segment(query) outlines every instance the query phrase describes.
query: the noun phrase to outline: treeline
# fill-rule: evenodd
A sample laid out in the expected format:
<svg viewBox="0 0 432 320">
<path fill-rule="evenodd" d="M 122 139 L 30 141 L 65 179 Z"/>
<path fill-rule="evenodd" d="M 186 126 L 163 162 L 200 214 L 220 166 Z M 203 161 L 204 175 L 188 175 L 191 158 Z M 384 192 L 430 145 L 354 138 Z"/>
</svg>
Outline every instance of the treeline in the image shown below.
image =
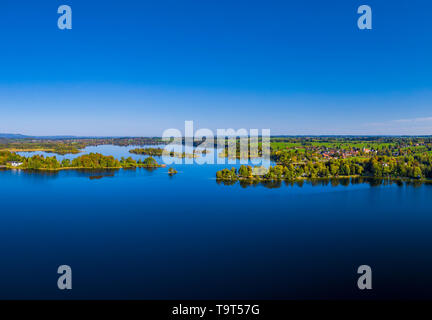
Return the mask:
<svg viewBox="0 0 432 320">
<path fill-rule="evenodd" d="M 242 165 L 238 170 L 236 168 L 219 170 L 216 174 L 217 180 L 242 180 L 246 179 L 269 180 L 294 180 L 302 178 L 308 179 L 359 176 L 381 178 L 399 178 L 422 179 L 432 179 L 432 154 L 423 154 L 414 156 L 396 157 L 378 156 L 367 159 L 354 158 L 323 161 L 308 161 L 296 162 L 291 159 L 270 167 L 265 175 L 259 175 L 254 173 L 254 167 Z"/>
<path fill-rule="evenodd" d="M 148 157 L 144 159 L 145 160 L 140 159 L 137 161 L 130 157 L 126 158 L 122 157 L 120 161 L 121 166 L 124 168 L 144 167 L 149 168 L 158 167 L 162 166 L 158 164 L 158 162 L 152 157 Z"/>
<path fill-rule="evenodd" d="M 182 152 L 167 151 L 161 148 L 137 148 L 129 150 L 130 153 L 141 155 L 159 156 L 163 156 L 163 155 L 172 157 L 183 158 L 194 158 L 200 156 L 197 154 L 199 153 L 193 154 Z M 207 153 L 206 149 L 204 151 L 200 153 Z"/>
<path fill-rule="evenodd" d="M 92 153 L 80 156 L 72 160 L 66 159 L 62 160 L 62 167 L 82 168 L 97 169 L 118 168 L 122 167 L 121 166 L 120 162 L 112 156 L 105 156 L 101 154 L 97 153 Z"/>
<path fill-rule="evenodd" d="M 69 154 L 76 154 L 80 152 L 80 149 L 84 148 L 86 145 L 82 143 L 78 142 L 67 142 L 62 140 L 58 141 L 44 140 L 40 140 L 20 139 L 16 140 L 10 139 L 0 139 L 0 150 L 9 151 L 7 150 L 18 151 L 36 151 L 34 150 L 50 152 L 62 155 Z"/>
<path fill-rule="evenodd" d="M 162 156 L 164 152 L 164 149 L 160 148 L 137 148 L 129 150 L 130 153 L 141 155 L 160 156 Z"/>
<path fill-rule="evenodd" d="M 0 151 L 0 165 L 4 166 L 9 162 L 13 161 L 18 162 L 23 162 L 25 159 L 25 157 L 23 157 L 15 153 L 8 151 Z"/>
<path fill-rule="evenodd" d="M 309 136 L 311 137 L 303 136 L 271 136 L 271 142 L 276 142 L 295 143 L 307 145 L 311 145 L 317 143 L 342 144 L 348 143 L 355 144 L 353 143 L 376 144 L 392 144 L 400 146 L 403 145 L 428 144 L 432 144 L 432 136 L 405 136 L 407 137 L 401 136 L 399 137 L 395 136 L 391 136 L 387 137 L 379 136 L 375 137 L 371 136 L 364 136 L 366 137 L 358 136 Z"/>
<path fill-rule="evenodd" d="M 0 151 L 0 165 L 8 167 L 10 166 L 10 162 L 17 162 L 22 164 L 18 167 L 21 169 L 42 170 L 78 169 L 117 169 L 122 168 L 145 167 L 151 168 L 160 166 L 154 158 L 150 157 L 143 160 L 139 160 L 137 161 L 131 158 L 123 158 L 119 161 L 112 156 L 107 156 L 97 153 L 92 153 L 80 156 L 72 160 L 64 159 L 60 162 L 58 160 L 55 156 L 49 157 L 45 157 L 41 155 L 35 155 L 31 157 L 24 157 L 8 151 Z"/>
</svg>

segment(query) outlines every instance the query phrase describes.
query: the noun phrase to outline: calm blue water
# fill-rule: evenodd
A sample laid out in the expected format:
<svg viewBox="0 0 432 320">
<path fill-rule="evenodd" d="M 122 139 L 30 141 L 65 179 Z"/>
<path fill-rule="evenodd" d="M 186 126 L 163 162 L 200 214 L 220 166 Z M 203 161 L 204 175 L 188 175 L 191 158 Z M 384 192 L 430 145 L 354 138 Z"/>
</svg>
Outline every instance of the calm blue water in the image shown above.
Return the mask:
<svg viewBox="0 0 432 320">
<path fill-rule="evenodd" d="M 238 184 L 227 186 L 216 182 L 214 172 L 229 165 L 175 165 L 180 173 L 170 178 L 165 167 L 150 171 L 144 169 L 101 172 L 64 171 L 56 173 L 30 173 L 22 171 L 0 171 L 0 199 L 1 203 L 0 226 L 0 298 L 78 298 L 200 299 L 223 298 L 227 299 L 316 298 L 399 298 L 432 297 L 432 219 L 431 210 L 432 186 L 426 185 L 347 183 L 277 185 L 243 187 Z M 371 265 L 373 272 L 373 291 L 362 292 L 357 289 L 357 267 L 363 264 Z M 73 288 L 70 292 L 57 290 L 57 267 L 63 264 L 71 265 L 73 272 Z M 125 148 L 108 146 L 87 149 L 118 156 L 130 156 Z"/>
</svg>

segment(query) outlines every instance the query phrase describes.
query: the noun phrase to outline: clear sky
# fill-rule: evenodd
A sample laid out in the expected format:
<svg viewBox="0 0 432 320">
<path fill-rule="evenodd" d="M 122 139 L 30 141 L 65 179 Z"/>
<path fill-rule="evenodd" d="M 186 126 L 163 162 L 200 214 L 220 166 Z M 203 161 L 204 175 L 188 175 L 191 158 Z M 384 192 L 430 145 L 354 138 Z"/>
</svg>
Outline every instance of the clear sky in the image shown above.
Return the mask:
<svg viewBox="0 0 432 320">
<path fill-rule="evenodd" d="M 134 1 L 64 0 L 24 1 L 2 0 L 0 4 L 0 133 L 19 133 L 33 135 L 73 135 L 158 136 L 167 128 L 183 128 L 185 120 L 194 120 L 196 128 L 270 128 L 272 134 L 369 134 L 432 134 L 432 1 L 338 0 L 257 1 L 251 0 L 148 0 Z M 373 30 L 359 30 L 357 26 L 357 8 L 363 4 L 371 5 L 373 15 Z M 57 7 L 63 4 L 72 6 L 72 30 L 58 30 L 57 25 Z"/>
</svg>

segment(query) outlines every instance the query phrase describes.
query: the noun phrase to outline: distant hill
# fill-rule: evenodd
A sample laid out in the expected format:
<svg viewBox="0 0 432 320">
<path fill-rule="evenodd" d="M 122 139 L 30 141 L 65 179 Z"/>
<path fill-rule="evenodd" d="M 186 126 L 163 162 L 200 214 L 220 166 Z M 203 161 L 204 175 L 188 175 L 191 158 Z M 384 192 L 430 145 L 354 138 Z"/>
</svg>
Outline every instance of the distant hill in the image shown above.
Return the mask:
<svg viewBox="0 0 432 320">
<path fill-rule="evenodd" d="M 23 135 L 21 134 L 14 134 L 4 133 L 0 133 L 0 138 L 12 139 L 16 139 L 31 138 L 28 136 Z"/>
<path fill-rule="evenodd" d="M 69 139 L 84 138 L 86 137 L 68 136 L 30 136 L 19 134 L 0 133 L 0 140 L 1 138 L 6 139 L 30 139 L 28 138 L 37 139 Z"/>
<path fill-rule="evenodd" d="M 114 137 L 96 136 L 75 136 L 67 135 L 45 136 L 31 136 L 19 134 L 1 133 L 0 134 L 0 139 L 45 139 L 52 140 L 73 139 L 93 139 L 120 138 L 130 138 L 128 137 L 118 137 L 112 136 Z M 134 137 L 129 137 L 132 138 Z"/>
</svg>

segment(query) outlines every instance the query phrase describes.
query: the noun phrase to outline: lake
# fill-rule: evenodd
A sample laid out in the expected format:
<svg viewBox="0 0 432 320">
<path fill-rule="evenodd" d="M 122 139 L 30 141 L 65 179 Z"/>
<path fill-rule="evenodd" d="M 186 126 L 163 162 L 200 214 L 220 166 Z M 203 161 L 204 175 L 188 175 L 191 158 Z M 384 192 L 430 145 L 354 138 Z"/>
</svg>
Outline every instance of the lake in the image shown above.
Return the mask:
<svg viewBox="0 0 432 320">
<path fill-rule="evenodd" d="M 215 181 L 216 171 L 233 165 L 173 165 L 180 173 L 170 178 L 167 168 L 89 172 L 85 171 L 62 171 L 54 173 L 34 173 L 22 171 L 0 171 L 0 196 L 1 204 L 0 227 L 0 298 L 17 299 L 25 298 L 122 299 L 245 299 L 432 298 L 432 244 L 431 185 L 366 181 L 322 181 L 287 184 L 283 182 L 256 186 L 226 185 Z M 373 291 L 360 291 L 357 287 L 357 267 L 365 264 L 371 266 L 373 273 Z M 64 264 L 70 265 L 73 271 L 73 289 L 68 291 L 57 290 L 57 267 Z M 129 147 L 99 146 L 86 148 L 85 152 L 98 152 L 116 157 L 131 156 L 136 159 L 145 157 L 128 153 Z"/>
</svg>

